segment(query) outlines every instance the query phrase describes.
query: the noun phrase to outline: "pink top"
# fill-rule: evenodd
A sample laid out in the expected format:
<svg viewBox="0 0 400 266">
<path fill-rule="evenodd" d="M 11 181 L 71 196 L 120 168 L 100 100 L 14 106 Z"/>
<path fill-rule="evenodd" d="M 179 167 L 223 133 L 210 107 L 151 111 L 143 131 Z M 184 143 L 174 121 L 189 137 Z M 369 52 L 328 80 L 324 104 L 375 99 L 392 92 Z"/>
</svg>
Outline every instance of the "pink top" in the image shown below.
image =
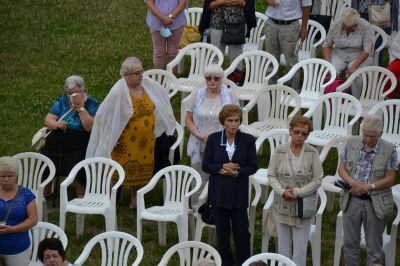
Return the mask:
<svg viewBox="0 0 400 266">
<path fill-rule="evenodd" d="M 184 0 L 154 0 L 155 5 L 158 10 L 165 16 L 167 16 L 172 13 L 180 1 L 186 1 Z M 159 31 L 161 26 L 163 25 L 159 19 L 155 16 L 148 10 L 147 15 L 147 23 L 152 31 L 153 30 Z M 174 21 L 168 28 L 172 30 L 179 28 L 185 24 L 186 22 L 186 18 L 183 9 L 176 17 Z"/>
</svg>

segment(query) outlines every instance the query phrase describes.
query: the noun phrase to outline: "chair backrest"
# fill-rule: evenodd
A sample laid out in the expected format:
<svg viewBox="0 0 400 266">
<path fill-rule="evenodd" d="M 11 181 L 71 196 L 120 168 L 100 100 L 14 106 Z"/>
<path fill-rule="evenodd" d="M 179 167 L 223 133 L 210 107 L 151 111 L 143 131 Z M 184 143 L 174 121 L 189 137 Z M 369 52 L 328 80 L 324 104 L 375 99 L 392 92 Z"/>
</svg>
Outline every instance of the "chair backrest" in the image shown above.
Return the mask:
<svg viewBox="0 0 400 266">
<path fill-rule="evenodd" d="M 322 112 L 324 115 L 324 123 L 321 129 L 324 130 L 333 128 L 337 130 L 341 129 L 343 135 L 347 135 L 347 131 L 348 123 L 352 125 L 360 118 L 362 109 L 360 102 L 356 98 L 351 95 L 345 93 L 336 92 L 323 95 L 319 98 L 319 100 L 303 115 L 308 117 L 312 116 L 315 111 L 317 115 L 321 115 L 319 107 L 322 107 Z M 314 129 L 320 129 L 320 125 L 315 123 L 313 119 L 313 125 Z"/>
<path fill-rule="evenodd" d="M 257 44 L 264 33 L 264 27 L 266 22 L 268 18 L 263 14 L 259 12 L 255 12 L 256 16 L 256 26 L 250 30 L 250 34 L 248 38 L 246 38 L 246 43 L 250 43 Z"/>
<path fill-rule="evenodd" d="M 344 151 L 345 147 L 346 142 L 347 144 L 348 137 L 341 137 L 334 139 L 327 144 L 323 147 L 321 152 L 319 156 L 322 164 L 324 162 L 328 155 L 331 149 L 335 147 L 337 150 L 337 162 L 336 171 L 335 175 L 338 175 L 338 169 L 340 161 L 340 154 Z"/>
<path fill-rule="evenodd" d="M 233 72 L 241 62 L 245 70 L 244 84 L 242 85 L 253 84 L 265 85 L 269 83 L 270 78 L 276 74 L 279 68 L 279 64 L 276 58 L 271 54 L 264 51 L 255 50 L 251 51 L 247 51 L 239 55 L 224 72 L 226 77 Z"/>
<path fill-rule="evenodd" d="M 82 265 L 88 258 L 93 248 L 97 244 L 99 244 L 101 249 L 101 265 L 114 265 L 125 266 L 130 265 L 135 266 L 139 264 L 143 257 L 143 248 L 140 242 L 133 236 L 127 233 L 116 231 L 109 231 L 97 235 L 90 240 L 86 245 L 83 250 L 81 254 L 74 263 L 74 265 Z M 136 250 L 136 257 L 133 262 L 127 262 L 130 260 L 129 257 L 131 253 L 133 248 Z M 96 256 L 100 256 L 97 253 Z"/>
<path fill-rule="evenodd" d="M 358 69 L 350 75 L 350 77 L 341 85 L 337 87 L 336 91 L 341 91 L 351 86 L 356 78 L 362 78 L 362 86 L 361 95 L 359 100 L 362 106 L 365 107 L 370 108 L 374 106 L 378 103 L 384 100 L 386 96 L 390 93 L 396 88 L 397 80 L 394 74 L 390 71 L 385 68 L 377 66 L 367 66 Z M 392 82 L 390 87 L 385 93 L 384 90 L 385 86 L 388 82 Z"/>
<path fill-rule="evenodd" d="M 246 260 L 242 265 L 243 266 L 249 266 L 251 263 L 261 261 L 265 262 L 267 265 L 272 266 L 296 266 L 296 264 L 290 259 L 282 255 L 275 253 L 262 253 L 253 256 Z"/>
<path fill-rule="evenodd" d="M 181 242 L 175 245 L 168 249 L 162 258 L 158 266 L 163 266 L 168 265 L 168 263 L 174 254 L 178 254 L 179 258 L 179 265 L 184 266 L 189 266 L 196 265 L 201 262 L 214 262 L 216 266 L 222 265 L 222 261 L 220 256 L 217 250 L 211 246 L 205 243 L 197 241 L 184 241 L 186 242 Z"/>
<path fill-rule="evenodd" d="M 173 68 L 178 65 L 185 55 L 186 56 L 190 57 L 190 65 L 188 78 L 195 77 L 199 78 L 203 78 L 204 69 L 211 64 L 216 64 L 220 66 L 222 65 L 224 58 L 223 53 L 215 46 L 211 44 L 200 42 L 190 44 L 181 49 L 176 57 L 171 62 L 167 64 L 167 71 L 172 72 Z M 218 58 L 216 62 L 213 61 L 215 57 Z"/>
<path fill-rule="evenodd" d="M 169 98 L 172 98 L 178 91 L 179 84 L 177 79 L 174 74 L 165 70 L 157 69 L 152 69 L 144 72 L 144 75 L 147 76 L 157 82 L 166 90 L 169 95 Z"/>
<path fill-rule="evenodd" d="M 199 7 L 193 7 L 185 9 L 186 23 L 186 24 L 191 26 L 198 27 L 200 23 L 201 16 L 203 11 L 203 8 Z"/>
<path fill-rule="evenodd" d="M 372 24 L 370 24 L 371 29 L 373 29 L 374 33 L 373 43 L 375 44 L 376 43 L 378 38 L 381 37 L 382 39 L 382 43 L 377 47 L 375 47 L 375 50 L 373 56 L 374 60 L 373 61 L 373 65 L 378 66 L 379 64 L 379 53 L 386 47 L 388 40 L 388 36 L 385 32 L 384 30 L 377 26 Z"/>
<path fill-rule="evenodd" d="M 344 0 L 321 0 L 321 4 L 320 13 L 322 15 L 329 15 L 333 17 L 332 21 L 333 20 L 335 20 L 339 18 L 341 13 L 344 8 L 349 6 L 349 5 L 348 1 Z"/>
<path fill-rule="evenodd" d="M 258 153 L 260 149 L 265 140 L 267 140 L 269 144 L 270 153 L 270 157 L 272 155 L 276 147 L 288 143 L 290 138 L 289 134 L 289 130 L 285 128 L 280 128 L 282 129 L 273 129 L 263 133 L 257 138 L 256 143 L 256 149 Z"/>
<path fill-rule="evenodd" d="M 296 114 L 300 111 L 301 100 L 299 94 L 293 89 L 284 85 L 268 85 L 264 91 L 266 101 L 264 105 L 266 115 L 264 121 L 268 121 L 271 123 L 273 120 L 275 126 L 279 126 L 281 128 L 287 128 L 292 118 Z"/>
<path fill-rule="evenodd" d="M 322 44 L 326 37 L 326 31 L 322 25 L 316 21 L 312 20 L 308 20 L 308 34 L 305 40 L 302 42 L 300 50 L 309 52 L 311 56 L 315 56 L 315 48 Z M 301 20 L 299 20 L 300 22 L 301 24 Z"/>
<path fill-rule="evenodd" d="M 381 117 L 383 122 L 383 131 L 382 138 L 385 139 L 385 135 L 389 134 L 394 135 L 398 135 L 400 139 L 400 99 L 393 99 L 391 100 L 387 100 L 379 103 L 374 106 L 369 112 L 369 114 L 373 114 L 377 115 Z"/>
<path fill-rule="evenodd" d="M 175 129 L 177 136 L 175 143 L 174 142 L 170 148 L 169 157 L 169 162 L 172 164 L 170 165 L 174 164 L 174 157 L 175 151 L 178 146 L 183 145 L 184 134 L 184 130 L 183 129 L 178 122 L 176 122 Z M 180 156 L 179 161 L 182 155 L 182 154 L 180 151 Z"/>
<path fill-rule="evenodd" d="M 82 168 L 85 172 L 86 176 L 86 180 L 85 197 L 91 195 L 102 195 L 110 197 L 111 193 L 112 183 L 112 179 L 113 175 L 117 175 L 117 182 L 113 185 L 119 187 L 123 182 L 125 177 L 125 173 L 121 165 L 115 161 L 111 159 L 103 157 L 92 157 L 84 160 L 75 165 L 71 171 L 67 178 L 64 182 L 70 179 L 70 178 L 74 178 Z"/>
<path fill-rule="evenodd" d="M 310 58 L 301 61 L 294 65 L 287 74 L 280 78 L 277 82 L 279 84 L 284 84 L 288 81 L 292 79 L 296 72 L 302 70 L 303 74 L 303 83 L 301 88 L 300 97 L 314 98 L 318 98 L 324 93 L 324 89 L 333 82 L 336 78 L 336 72 L 335 68 L 332 64 L 325 60 L 316 58 Z M 329 76 L 330 78 L 326 80 Z"/>
<path fill-rule="evenodd" d="M 17 183 L 31 190 L 38 196 L 39 186 L 43 188 L 52 181 L 55 175 L 56 171 L 54 163 L 46 156 L 39 153 L 31 152 L 25 152 L 14 155 L 13 157 L 17 159 L 19 164 L 17 176 Z M 44 180 L 42 180 L 43 175 L 45 172 L 49 173 L 48 177 Z"/>
<path fill-rule="evenodd" d="M 31 262 L 39 262 L 38 259 L 38 248 L 40 241 L 41 241 L 45 238 L 56 238 L 60 240 L 63 246 L 64 250 L 66 249 L 68 243 L 68 239 L 65 233 L 62 229 L 55 225 L 50 223 L 44 222 L 39 222 L 30 230 L 31 246 L 32 244 Z"/>
</svg>

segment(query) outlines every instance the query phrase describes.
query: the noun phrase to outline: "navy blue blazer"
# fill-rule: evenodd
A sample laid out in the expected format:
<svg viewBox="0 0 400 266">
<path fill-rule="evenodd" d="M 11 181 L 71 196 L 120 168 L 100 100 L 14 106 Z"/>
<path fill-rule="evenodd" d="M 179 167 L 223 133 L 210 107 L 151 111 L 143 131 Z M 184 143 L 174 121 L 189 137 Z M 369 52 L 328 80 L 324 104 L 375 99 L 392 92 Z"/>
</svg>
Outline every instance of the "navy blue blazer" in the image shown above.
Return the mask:
<svg viewBox="0 0 400 266">
<path fill-rule="evenodd" d="M 228 155 L 226 151 L 226 137 L 224 132 L 222 143 L 225 145 L 221 145 L 221 131 L 208 135 L 208 138 L 205 149 L 202 164 L 203 171 L 209 174 L 208 199 L 210 203 L 218 207 L 222 207 L 228 209 L 232 209 L 247 208 L 249 199 L 249 175 L 254 174 L 257 170 L 257 157 L 254 137 L 252 135 L 238 131 L 235 137 L 234 143 L 236 147 L 231 162 L 238 163 L 241 167 L 236 178 L 232 176 L 226 176 L 219 174 L 219 170 L 223 168 L 223 164 L 230 162 Z"/>
</svg>

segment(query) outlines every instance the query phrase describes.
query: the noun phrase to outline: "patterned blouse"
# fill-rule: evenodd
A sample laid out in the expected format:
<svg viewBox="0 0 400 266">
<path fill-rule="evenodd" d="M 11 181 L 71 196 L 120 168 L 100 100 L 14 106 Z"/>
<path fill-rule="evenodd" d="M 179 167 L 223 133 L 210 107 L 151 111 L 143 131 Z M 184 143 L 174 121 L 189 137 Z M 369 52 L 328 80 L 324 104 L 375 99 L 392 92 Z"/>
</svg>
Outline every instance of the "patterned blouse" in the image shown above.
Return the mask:
<svg viewBox="0 0 400 266">
<path fill-rule="evenodd" d="M 225 24 L 229 25 L 232 24 L 238 24 L 245 23 L 244 9 L 239 6 L 223 6 L 213 10 L 213 11 L 211 15 L 210 27 L 216 29 L 221 30 L 223 29 Z"/>
</svg>

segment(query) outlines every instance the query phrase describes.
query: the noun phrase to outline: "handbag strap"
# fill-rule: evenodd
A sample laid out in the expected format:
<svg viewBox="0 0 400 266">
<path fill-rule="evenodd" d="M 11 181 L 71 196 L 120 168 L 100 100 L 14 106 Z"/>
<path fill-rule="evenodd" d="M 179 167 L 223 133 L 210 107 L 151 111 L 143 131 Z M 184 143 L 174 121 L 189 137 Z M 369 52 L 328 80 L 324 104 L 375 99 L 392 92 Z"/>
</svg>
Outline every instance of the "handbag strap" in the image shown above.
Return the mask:
<svg viewBox="0 0 400 266">
<path fill-rule="evenodd" d="M 7 222 L 8 219 L 11 213 L 11 212 L 15 205 L 18 197 L 19 197 L 20 191 L 22 190 L 20 185 L 19 187 L 18 185 L 18 189 L 16 194 L 12 202 L 9 207 L 8 206 L 7 212 L 4 219 L 4 222 Z"/>
<path fill-rule="evenodd" d="M 290 148 L 290 146 L 288 146 L 288 151 L 287 156 L 288 154 L 288 159 L 291 170 L 291 176 L 294 182 L 295 184 L 296 182 L 297 187 L 300 187 L 298 181 L 297 183 L 297 179 L 295 177 L 295 173 L 292 160 L 292 157 L 290 153 L 291 153 Z"/>
<path fill-rule="evenodd" d="M 73 109 L 73 107 L 71 107 L 65 114 L 60 117 L 57 121 L 60 121 L 64 119 L 62 118 L 65 118 Z M 46 133 L 46 137 L 52 132 L 51 129 L 50 131 Z"/>
</svg>

